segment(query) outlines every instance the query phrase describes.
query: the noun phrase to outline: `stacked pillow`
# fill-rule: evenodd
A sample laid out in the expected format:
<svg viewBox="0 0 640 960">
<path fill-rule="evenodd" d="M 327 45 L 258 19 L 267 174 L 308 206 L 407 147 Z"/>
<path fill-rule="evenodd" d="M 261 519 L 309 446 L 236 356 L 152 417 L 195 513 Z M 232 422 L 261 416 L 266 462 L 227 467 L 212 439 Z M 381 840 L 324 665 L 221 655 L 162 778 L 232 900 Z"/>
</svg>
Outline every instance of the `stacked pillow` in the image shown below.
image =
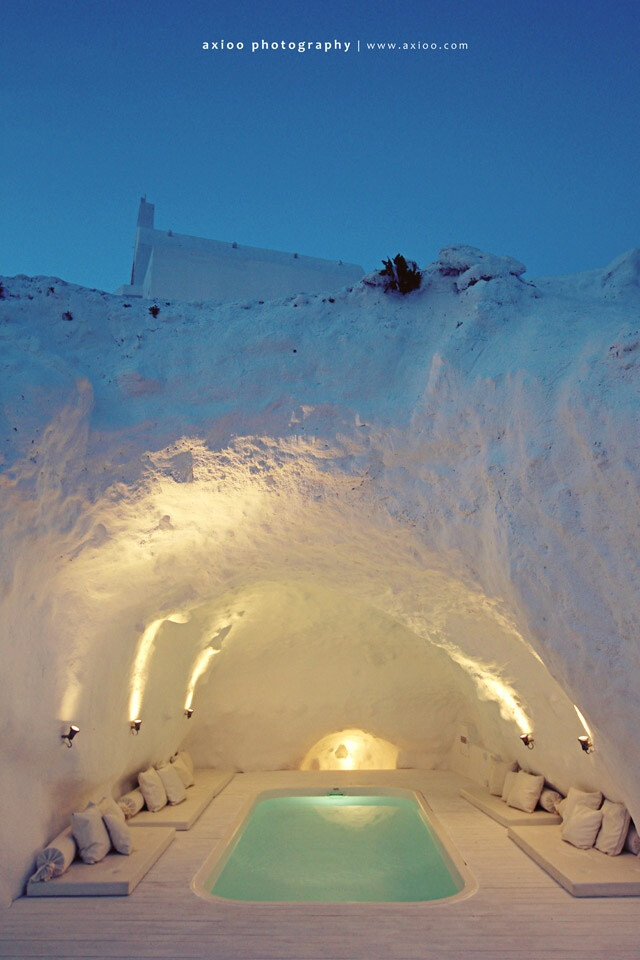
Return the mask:
<svg viewBox="0 0 640 960">
<path fill-rule="evenodd" d="M 598 850 L 611 856 L 619 855 L 622 851 L 630 828 L 630 815 L 623 803 L 616 803 L 605 799 L 602 808 L 602 824 L 596 839 L 595 846 Z"/>
<path fill-rule="evenodd" d="M 193 763 L 188 753 L 181 751 L 174 756 L 169 763 L 162 762 L 141 772 L 138 776 L 139 791 L 148 810 L 156 812 L 162 809 L 167 803 L 171 805 L 179 803 L 186 799 L 186 788 L 194 784 L 194 772 Z M 121 798 L 120 803 L 124 802 L 123 807 L 134 808 L 138 802 L 137 793 L 135 790 Z M 142 808 L 138 807 L 135 812 Z"/>
<path fill-rule="evenodd" d="M 558 813 L 562 819 L 561 833 L 562 839 L 581 849 L 589 849 L 593 847 L 610 856 L 619 855 L 624 849 L 640 857 L 640 836 L 624 804 L 616 803 L 604 798 L 600 791 L 587 792 L 571 787 L 566 798 L 554 790 L 547 787 L 542 789 L 537 802 L 545 810 Z M 520 771 L 516 774 L 511 772 L 506 773 L 502 797 L 511 806 L 531 812 L 536 808 L 532 804 L 540 779 Z"/>
<path fill-rule="evenodd" d="M 98 806 L 102 814 L 103 821 L 107 829 L 111 843 L 116 852 L 126 855 L 130 854 L 132 850 L 132 836 L 129 828 L 125 821 L 125 816 L 119 805 L 110 797 L 105 797 L 100 802 Z"/>
<path fill-rule="evenodd" d="M 506 804 L 508 801 L 509 795 L 512 788 L 515 782 L 517 775 L 517 771 L 508 771 L 505 776 L 501 798 Z"/>
<path fill-rule="evenodd" d="M 562 794 L 545 785 L 545 778 L 519 770 L 517 761 L 502 762 L 492 757 L 490 766 L 488 787 L 491 794 L 500 797 L 508 805 L 526 812 L 533 812 L 538 804 L 543 809 L 549 812 L 556 813 L 556 807 L 563 799 Z"/>
<path fill-rule="evenodd" d="M 539 801 L 544 785 L 544 776 L 530 774 L 522 770 L 514 774 L 506 801 L 509 806 L 532 814 Z"/>
<path fill-rule="evenodd" d="M 149 767 L 148 769 L 139 773 L 138 778 L 139 787 L 144 799 L 147 809 L 153 812 L 158 812 L 167 804 L 168 800 L 165 788 L 162 780 L 159 774 L 153 767 Z"/>
<path fill-rule="evenodd" d="M 581 849 L 590 849 L 594 843 L 602 824 L 603 814 L 601 810 L 597 810 L 579 803 L 574 806 L 569 818 L 563 821 L 561 829 L 562 839 Z"/>
<path fill-rule="evenodd" d="M 555 813 L 557 805 L 563 800 L 562 794 L 545 785 L 544 777 L 519 770 L 517 761 L 507 762 L 502 762 L 492 757 L 489 775 L 489 791 L 492 795 L 500 796 L 502 800 L 510 806 L 530 813 L 534 811 L 537 805 L 548 812 Z"/>
<path fill-rule="evenodd" d="M 603 813 L 600 809 L 604 796 L 599 792 L 587 792 L 571 787 L 566 798 L 558 806 L 558 812 L 562 818 L 561 836 L 563 840 L 581 849 L 588 849 L 593 846 L 602 824 Z"/>
<path fill-rule="evenodd" d="M 73 813 L 71 817 L 71 831 L 76 842 L 80 857 L 86 863 L 96 863 L 103 859 L 112 847 L 118 852 L 127 855 L 132 852 L 132 838 L 123 813 L 113 799 L 104 797 L 98 805 L 92 802 L 88 804 L 84 811 Z"/>
<path fill-rule="evenodd" d="M 97 804 L 90 802 L 82 812 L 74 812 L 71 816 L 71 830 L 78 847 L 78 853 L 83 861 L 90 864 L 98 862 L 104 858 L 111 848 L 111 840 L 102 816 L 102 812 Z"/>
<path fill-rule="evenodd" d="M 158 811 L 166 805 L 180 803 L 186 798 L 186 789 L 194 784 L 194 769 L 192 759 L 186 751 L 181 751 L 171 758 L 171 763 L 164 762 L 141 772 L 138 777 L 139 787 L 125 794 L 116 802 L 111 798 L 103 798 L 99 804 L 89 803 L 83 811 L 72 813 L 71 825 L 50 842 L 36 857 L 36 870 L 28 882 L 47 881 L 64 873 L 78 854 L 85 863 L 95 863 L 103 859 L 112 848 L 125 856 L 132 852 L 132 836 L 126 821 L 137 814 L 146 805 L 149 810 Z"/>
<path fill-rule="evenodd" d="M 181 751 L 171 758 L 171 763 L 177 772 L 186 788 L 191 787 L 194 783 L 194 772 L 193 763 L 189 754 L 184 751 Z"/>
<path fill-rule="evenodd" d="M 624 849 L 638 857 L 640 854 L 640 836 L 633 821 L 630 824 L 625 843 Z"/>
<path fill-rule="evenodd" d="M 557 811 L 564 821 L 570 819 L 575 806 L 579 804 L 598 811 L 603 801 L 603 796 L 601 792 L 589 792 L 581 791 L 574 787 L 571 787 L 565 799 L 558 804 Z"/>
<path fill-rule="evenodd" d="M 497 796 L 502 796 L 506 777 L 508 773 L 518 771 L 518 761 L 503 762 L 492 756 L 490 767 L 488 788 L 490 794 Z"/>
<path fill-rule="evenodd" d="M 629 813 L 623 803 L 616 803 L 604 798 L 600 792 L 584 792 L 571 787 L 566 800 L 559 804 L 558 811 L 563 818 L 561 833 L 563 839 L 582 849 L 589 849 L 594 846 L 600 851 L 611 856 L 618 856 L 625 847 L 631 852 L 640 854 L 640 838 L 631 822 Z"/>
<path fill-rule="evenodd" d="M 50 880 L 63 874 L 69 867 L 78 853 L 83 862 L 90 864 L 96 863 L 103 859 L 112 848 L 118 852 L 127 855 L 132 852 L 132 838 L 123 813 L 118 804 L 111 798 L 104 797 L 98 805 L 91 801 L 83 811 L 71 813 L 71 825 L 49 843 L 46 848 L 38 853 L 36 859 L 36 870 L 29 880 L 30 883 Z"/>
<path fill-rule="evenodd" d="M 111 798 L 103 798 L 99 804 L 89 803 L 83 811 L 72 813 L 71 825 L 50 842 L 36 857 L 36 870 L 28 882 L 47 881 L 64 873 L 78 854 L 85 863 L 96 863 L 103 859 L 112 848 L 121 854 L 128 855 L 132 850 L 132 836 L 126 821 L 137 814 L 146 805 L 149 810 L 156 811 L 162 809 L 167 803 L 174 804 L 181 802 L 186 798 L 186 788 L 194 784 L 194 768 L 190 755 L 184 750 L 171 757 L 171 763 L 164 762 L 139 773 L 139 787 L 125 794 L 116 802 Z"/>
<path fill-rule="evenodd" d="M 156 766 L 156 769 L 166 793 L 168 804 L 176 804 L 186 800 L 186 787 L 177 770 L 174 764 L 163 762 Z"/>
</svg>

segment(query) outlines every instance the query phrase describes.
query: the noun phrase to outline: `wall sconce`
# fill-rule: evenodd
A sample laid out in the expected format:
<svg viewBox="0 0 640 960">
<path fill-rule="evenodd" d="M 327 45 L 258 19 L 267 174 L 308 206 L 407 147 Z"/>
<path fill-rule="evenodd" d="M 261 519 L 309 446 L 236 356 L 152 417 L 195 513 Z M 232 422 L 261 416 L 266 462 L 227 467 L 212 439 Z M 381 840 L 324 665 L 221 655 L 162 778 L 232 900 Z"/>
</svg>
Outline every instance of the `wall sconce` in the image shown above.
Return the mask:
<svg viewBox="0 0 640 960">
<path fill-rule="evenodd" d="M 533 749 L 535 741 L 533 735 L 530 733 L 526 733 L 521 735 L 520 734 L 520 738 L 525 747 L 529 749 Z"/>
<path fill-rule="evenodd" d="M 591 739 L 588 735 L 582 735 L 577 738 L 583 751 L 588 754 L 593 752 L 594 748 L 593 743 Z"/>
<path fill-rule="evenodd" d="M 80 729 L 77 725 L 71 724 L 68 732 L 61 735 L 61 739 L 65 742 L 67 747 L 70 748 L 72 747 L 72 742 L 75 737 Z"/>
<path fill-rule="evenodd" d="M 138 735 L 141 727 L 142 719 L 131 720 L 130 726 L 130 730 L 132 735 Z"/>
<path fill-rule="evenodd" d="M 187 719 L 191 719 L 192 715 L 193 715 L 194 709 L 190 707 L 189 707 L 184 710 L 184 714 Z"/>
</svg>

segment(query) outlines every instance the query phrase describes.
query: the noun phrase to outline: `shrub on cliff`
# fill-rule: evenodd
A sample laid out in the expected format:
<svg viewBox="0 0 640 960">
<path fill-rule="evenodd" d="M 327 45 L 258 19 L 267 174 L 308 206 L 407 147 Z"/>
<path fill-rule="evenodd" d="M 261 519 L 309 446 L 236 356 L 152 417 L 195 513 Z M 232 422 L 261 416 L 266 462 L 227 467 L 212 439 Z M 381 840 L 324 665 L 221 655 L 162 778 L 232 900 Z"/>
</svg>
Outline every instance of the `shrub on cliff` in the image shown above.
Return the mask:
<svg viewBox="0 0 640 960">
<path fill-rule="evenodd" d="M 400 253 L 392 259 L 383 260 L 383 270 L 379 271 L 380 276 L 385 278 L 384 288 L 385 292 L 396 291 L 404 295 L 420 287 L 422 274 L 415 261 L 407 261 Z"/>
</svg>

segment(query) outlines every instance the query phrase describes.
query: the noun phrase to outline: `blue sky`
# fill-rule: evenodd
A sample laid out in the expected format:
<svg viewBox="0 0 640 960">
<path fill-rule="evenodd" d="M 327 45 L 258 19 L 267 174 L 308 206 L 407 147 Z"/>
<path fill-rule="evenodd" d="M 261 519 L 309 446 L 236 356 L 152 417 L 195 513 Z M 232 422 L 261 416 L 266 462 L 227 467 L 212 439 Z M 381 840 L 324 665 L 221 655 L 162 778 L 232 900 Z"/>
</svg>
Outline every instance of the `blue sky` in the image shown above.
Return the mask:
<svg viewBox="0 0 640 960">
<path fill-rule="evenodd" d="M 620 0 L 614 6 L 593 0 L 406 0 L 295 0 L 223 3 L 212 0 L 14 0 L 4 5 L 0 51 L 0 103 L 2 107 L 0 273 L 46 274 L 112 291 L 129 277 L 139 195 L 156 203 L 156 226 L 179 232 L 357 262 L 370 269 L 398 251 L 425 264 L 444 246 L 459 241 L 522 259 L 531 275 L 571 272 L 603 265 L 639 242 L 640 92 L 636 3 Z M 310 41 L 352 43 L 349 52 L 250 51 L 251 42 Z M 366 51 L 366 42 L 467 42 L 466 51 Z M 202 41 L 244 42 L 244 50 L 202 51 Z"/>
</svg>

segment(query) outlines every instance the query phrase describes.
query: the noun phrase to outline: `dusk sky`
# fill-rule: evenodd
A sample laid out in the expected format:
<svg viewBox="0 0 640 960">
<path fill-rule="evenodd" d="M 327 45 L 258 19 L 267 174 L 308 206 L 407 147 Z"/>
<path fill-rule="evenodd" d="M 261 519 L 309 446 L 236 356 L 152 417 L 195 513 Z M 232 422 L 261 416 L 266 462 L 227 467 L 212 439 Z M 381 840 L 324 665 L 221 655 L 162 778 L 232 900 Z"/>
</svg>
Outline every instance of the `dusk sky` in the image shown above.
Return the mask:
<svg viewBox="0 0 640 960">
<path fill-rule="evenodd" d="M 591 0 L 408 0 L 298 0 L 222 3 L 215 0 L 13 0 L 3 5 L 0 63 L 2 112 L 0 274 L 48 275 L 112 291 L 129 278 L 139 196 L 156 204 L 156 226 L 176 232 L 354 262 L 369 270 L 398 251 L 424 264 L 450 243 L 466 243 L 523 260 L 530 275 L 570 273 L 603 265 L 640 242 L 640 81 L 636 2 Z M 370 43 L 468 44 L 468 49 L 367 50 Z M 224 40 L 245 48 L 202 50 L 202 44 Z M 264 41 L 280 48 L 252 52 L 251 45 Z M 300 41 L 315 45 L 300 53 Z"/>
</svg>

